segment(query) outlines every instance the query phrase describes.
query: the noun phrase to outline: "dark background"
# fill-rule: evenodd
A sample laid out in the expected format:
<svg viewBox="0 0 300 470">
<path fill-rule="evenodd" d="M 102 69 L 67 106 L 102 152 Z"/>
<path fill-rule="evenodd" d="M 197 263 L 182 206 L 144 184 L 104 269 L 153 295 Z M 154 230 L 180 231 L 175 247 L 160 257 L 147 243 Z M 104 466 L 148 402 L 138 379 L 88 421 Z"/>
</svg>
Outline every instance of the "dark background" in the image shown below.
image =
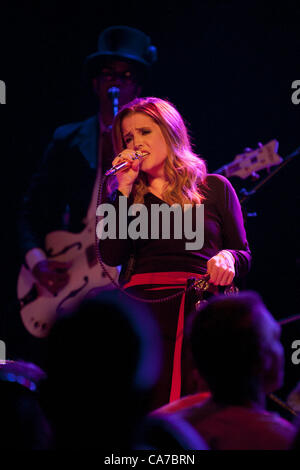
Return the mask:
<svg viewBox="0 0 300 470">
<path fill-rule="evenodd" d="M 230 161 L 246 147 L 256 147 L 259 141 L 265 143 L 272 139 L 279 140 L 279 154 L 285 157 L 300 145 L 300 107 L 291 103 L 292 82 L 300 78 L 300 7 L 297 2 L 288 2 L 191 1 L 178 2 L 170 1 L 78 2 L 15 2 L 1 9 L 0 49 L 1 53 L 0 78 L 7 83 L 7 104 L 0 107 L 1 120 L 0 143 L 2 170 L 1 176 L 2 218 L 2 315 L 6 313 L 15 297 L 16 282 L 21 263 L 16 234 L 16 216 L 22 194 L 55 128 L 64 123 L 83 119 L 95 112 L 95 101 L 83 72 L 83 61 L 88 54 L 96 51 L 98 36 L 101 30 L 113 24 L 123 24 L 139 28 L 151 36 L 152 42 L 158 49 L 158 61 L 154 68 L 150 93 L 173 101 L 188 123 L 195 149 L 207 162 L 210 173 Z M 253 253 L 253 267 L 247 282 L 247 287 L 258 291 L 276 318 L 280 319 L 299 313 L 299 243 L 298 220 L 299 198 L 299 157 L 292 161 L 266 184 L 244 207 L 258 216 L 247 219 L 246 226 L 249 240 Z M 284 328 L 283 336 L 289 365 L 292 351 L 290 347 L 292 340 L 300 339 L 299 322 Z M 245 184 L 232 179 L 237 191 Z M 290 365 L 291 373 L 298 376 L 297 366 Z M 245 185 L 250 188 L 254 183 L 248 180 Z"/>
</svg>

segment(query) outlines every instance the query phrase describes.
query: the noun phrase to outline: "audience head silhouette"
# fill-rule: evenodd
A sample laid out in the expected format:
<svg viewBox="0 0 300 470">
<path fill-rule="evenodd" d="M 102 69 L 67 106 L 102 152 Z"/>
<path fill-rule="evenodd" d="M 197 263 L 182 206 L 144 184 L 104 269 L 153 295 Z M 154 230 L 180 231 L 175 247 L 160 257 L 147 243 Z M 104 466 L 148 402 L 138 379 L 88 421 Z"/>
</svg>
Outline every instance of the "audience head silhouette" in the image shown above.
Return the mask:
<svg viewBox="0 0 300 470">
<path fill-rule="evenodd" d="M 140 422 L 148 410 L 148 398 L 159 374 L 160 354 L 160 340 L 156 326 L 147 311 L 126 298 L 119 299 L 115 291 L 103 293 L 85 300 L 80 305 L 71 315 L 57 322 L 53 329 L 49 338 L 49 360 L 47 368 L 48 379 L 44 386 L 43 395 L 47 410 L 53 425 L 57 448 L 90 448 L 97 447 L 117 449 L 133 447 Z"/>
<path fill-rule="evenodd" d="M 263 403 L 266 394 L 280 388 L 283 378 L 283 348 L 280 342 L 280 327 L 265 306 L 261 298 L 256 292 L 240 292 L 234 296 L 222 296 L 214 297 L 196 313 L 191 330 L 191 345 L 197 368 L 208 384 L 215 401 L 227 405 L 243 405 L 249 403 Z"/>
</svg>

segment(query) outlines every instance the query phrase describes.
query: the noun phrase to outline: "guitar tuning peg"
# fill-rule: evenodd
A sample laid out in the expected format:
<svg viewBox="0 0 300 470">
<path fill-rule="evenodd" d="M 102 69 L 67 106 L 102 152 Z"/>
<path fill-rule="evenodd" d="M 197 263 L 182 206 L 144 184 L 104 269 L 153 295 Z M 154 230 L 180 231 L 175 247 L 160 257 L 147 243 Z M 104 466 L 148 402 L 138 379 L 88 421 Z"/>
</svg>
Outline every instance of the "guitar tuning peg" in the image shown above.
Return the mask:
<svg viewBox="0 0 300 470">
<path fill-rule="evenodd" d="M 261 148 L 263 147 L 263 144 L 260 142 L 258 142 L 258 147 Z"/>
<path fill-rule="evenodd" d="M 251 175 L 251 180 L 254 181 L 258 180 L 260 177 L 260 175 L 258 173 L 254 172 L 252 172 Z"/>
<path fill-rule="evenodd" d="M 247 188 L 241 188 L 240 191 L 239 191 L 242 196 L 248 196 L 249 193 L 248 192 L 246 189 Z"/>
<path fill-rule="evenodd" d="M 246 215 L 247 218 L 252 218 L 257 217 L 257 212 L 247 212 Z"/>
<path fill-rule="evenodd" d="M 252 151 L 253 151 L 253 149 L 249 147 L 245 147 L 247 148 L 244 148 L 244 152 L 248 153 Z"/>
</svg>

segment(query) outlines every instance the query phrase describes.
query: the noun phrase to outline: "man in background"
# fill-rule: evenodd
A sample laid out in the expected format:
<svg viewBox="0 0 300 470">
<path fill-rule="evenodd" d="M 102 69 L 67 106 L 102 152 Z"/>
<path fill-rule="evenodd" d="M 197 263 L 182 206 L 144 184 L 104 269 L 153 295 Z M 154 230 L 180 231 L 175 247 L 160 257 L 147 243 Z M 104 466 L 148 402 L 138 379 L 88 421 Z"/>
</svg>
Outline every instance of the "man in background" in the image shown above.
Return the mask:
<svg viewBox="0 0 300 470">
<path fill-rule="evenodd" d="M 86 58 L 85 64 L 87 76 L 90 80 L 98 102 L 98 114 L 83 121 L 64 125 L 55 130 L 53 137 L 46 150 L 38 171 L 33 177 L 28 190 L 24 197 L 18 221 L 20 246 L 24 261 L 18 281 L 18 296 L 21 303 L 25 328 L 34 336 L 38 338 L 46 337 L 48 333 L 47 317 L 45 304 L 37 304 L 43 298 L 52 301 L 70 282 L 72 268 L 73 279 L 79 279 L 76 270 L 83 270 L 83 265 L 72 260 L 76 247 L 82 247 L 88 271 L 80 273 L 79 281 L 66 292 L 66 299 L 62 299 L 59 308 L 64 307 L 66 300 L 77 297 L 74 293 L 80 290 L 81 296 L 96 285 L 104 289 L 112 287 L 111 280 L 97 262 L 95 250 L 95 222 L 97 199 L 100 181 L 106 170 L 110 168 L 114 156 L 111 135 L 111 126 L 114 115 L 120 107 L 141 94 L 143 87 L 150 76 L 151 65 L 156 61 L 156 48 L 151 43 L 151 39 L 142 31 L 126 26 L 113 26 L 103 30 L 98 39 L 98 50 Z M 26 338 L 16 337 L 16 333 L 8 323 L 5 328 L 7 336 L 6 341 L 9 357 L 23 357 Z M 63 229 L 70 234 L 79 234 L 79 239 L 60 238 L 58 244 L 53 241 L 47 247 L 47 234 Z M 32 291 L 37 300 L 26 304 L 32 284 L 37 286 L 37 292 Z M 117 268 L 107 268 L 111 277 L 117 282 L 119 273 Z M 69 252 L 71 260 L 64 260 L 55 255 Z M 90 283 L 93 274 L 89 270 L 94 267 L 96 274 L 94 284 Z M 34 361 L 37 355 L 30 354 L 29 359 Z M 42 311 L 46 315 L 42 318 L 38 313 Z M 41 365 L 39 353 L 36 361 Z M 33 313 L 35 304 L 37 308 L 37 314 Z"/>
</svg>

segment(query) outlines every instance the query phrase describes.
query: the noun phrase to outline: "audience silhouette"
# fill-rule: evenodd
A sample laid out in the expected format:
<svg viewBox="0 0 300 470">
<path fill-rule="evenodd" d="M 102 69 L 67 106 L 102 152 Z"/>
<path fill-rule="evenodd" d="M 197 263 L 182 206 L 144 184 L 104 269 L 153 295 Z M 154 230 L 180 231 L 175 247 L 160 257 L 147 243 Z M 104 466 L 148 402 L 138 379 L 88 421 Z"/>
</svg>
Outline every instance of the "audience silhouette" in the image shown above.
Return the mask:
<svg viewBox="0 0 300 470">
<path fill-rule="evenodd" d="M 211 393 L 210 397 L 203 399 L 203 394 L 199 394 L 199 401 L 189 406 L 193 399 L 186 399 L 186 407 L 182 407 L 180 402 L 172 405 L 172 412 L 189 422 L 205 440 L 211 449 L 269 449 L 288 449 L 294 440 L 295 429 L 293 425 L 276 414 L 266 411 L 266 396 L 282 386 L 284 361 L 283 348 L 280 342 L 280 327 L 268 311 L 258 293 L 245 291 L 233 296 L 219 296 L 212 298 L 195 313 L 191 326 L 190 336 L 193 355 L 200 375 L 204 378 L 208 385 Z M 171 412 L 168 406 L 156 411 L 157 415 Z"/>
</svg>

